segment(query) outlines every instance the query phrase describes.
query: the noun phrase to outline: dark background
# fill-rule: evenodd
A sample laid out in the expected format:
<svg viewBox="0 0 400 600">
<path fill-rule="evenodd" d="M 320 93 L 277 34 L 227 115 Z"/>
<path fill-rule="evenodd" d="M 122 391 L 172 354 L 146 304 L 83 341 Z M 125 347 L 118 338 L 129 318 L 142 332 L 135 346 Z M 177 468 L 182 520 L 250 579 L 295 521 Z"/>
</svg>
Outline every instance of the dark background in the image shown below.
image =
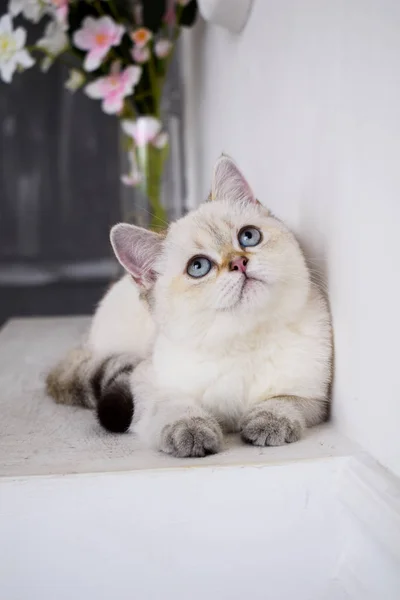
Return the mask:
<svg viewBox="0 0 400 600">
<path fill-rule="evenodd" d="M 135 190 L 121 187 L 120 176 L 124 168 L 124 156 L 120 153 L 119 132 L 117 119 L 101 113 L 100 102 L 89 99 L 80 91 L 72 94 L 63 88 L 68 75 L 63 65 L 55 64 L 46 75 L 36 67 L 15 76 L 10 86 L 0 82 L 0 324 L 12 316 L 90 314 L 110 282 L 120 273 L 112 254 L 108 239 L 110 226 L 124 217 L 123 205 L 135 202 Z M 165 124 L 170 134 L 171 151 L 165 175 L 164 199 L 170 218 L 175 218 L 184 212 L 184 196 L 181 103 L 181 91 L 178 63 L 175 59 L 167 84 L 164 101 Z M 145 221 L 146 209 L 141 203 Z"/>
</svg>

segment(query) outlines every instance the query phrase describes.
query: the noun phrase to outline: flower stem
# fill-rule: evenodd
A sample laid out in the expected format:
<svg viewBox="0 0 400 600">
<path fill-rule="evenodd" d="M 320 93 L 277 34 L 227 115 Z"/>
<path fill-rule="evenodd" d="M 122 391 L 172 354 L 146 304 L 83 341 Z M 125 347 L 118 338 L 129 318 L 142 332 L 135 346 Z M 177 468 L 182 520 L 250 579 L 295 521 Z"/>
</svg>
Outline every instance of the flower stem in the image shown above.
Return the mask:
<svg viewBox="0 0 400 600">
<path fill-rule="evenodd" d="M 156 75 L 154 59 L 152 55 L 148 63 L 151 89 L 151 93 L 154 99 L 154 116 L 160 119 L 161 105 L 161 95 L 162 85 L 159 85 L 160 81 Z"/>
<path fill-rule="evenodd" d="M 25 47 L 30 52 L 39 52 L 53 60 L 51 61 L 59 60 L 65 64 L 69 67 L 75 66 L 68 60 L 68 55 L 73 54 L 67 49 L 61 53 L 55 56 L 44 48 L 34 45 Z"/>
<path fill-rule="evenodd" d="M 163 172 L 163 165 L 165 158 L 165 153 L 161 150 L 156 148 L 150 144 L 143 148 L 138 149 L 138 158 L 144 177 L 142 188 L 148 199 L 151 211 L 151 217 L 150 228 L 155 231 L 163 229 L 167 220 L 165 210 L 161 203 L 162 178 Z"/>
<path fill-rule="evenodd" d="M 113 0 L 110 0 L 108 3 L 109 5 L 114 18 L 117 22 L 121 21 L 117 8 Z"/>
</svg>

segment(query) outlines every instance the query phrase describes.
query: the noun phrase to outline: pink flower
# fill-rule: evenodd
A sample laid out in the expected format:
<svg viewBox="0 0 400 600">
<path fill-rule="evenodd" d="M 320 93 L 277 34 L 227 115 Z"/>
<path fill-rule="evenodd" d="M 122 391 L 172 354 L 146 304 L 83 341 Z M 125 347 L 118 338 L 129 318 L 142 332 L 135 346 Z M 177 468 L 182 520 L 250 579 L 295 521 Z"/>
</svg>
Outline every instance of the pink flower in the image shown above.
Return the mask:
<svg viewBox="0 0 400 600">
<path fill-rule="evenodd" d="M 157 148 L 161 148 L 165 146 L 168 140 L 167 134 L 161 131 L 162 124 L 158 119 L 152 116 L 142 116 L 136 120 L 126 120 L 122 121 L 122 128 L 125 134 L 133 138 L 138 148 L 143 147 L 150 143 Z"/>
<path fill-rule="evenodd" d="M 171 41 L 167 39 L 159 39 L 155 44 L 154 50 L 157 57 L 162 59 L 167 57 L 170 53 L 172 49 L 173 45 Z"/>
<path fill-rule="evenodd" d="M 97 19 L 92 17 L 86 17 L 83 22 L 83 27 L 74 34 L 73 39 L 75 46 L 80 49 L 88 51 L 84 63 L 84 67 L 86 71 L 94 71 L 99 67 L 103 59 L 107 54 L 111 47 L 120 45 L 124 31 L 124 27 L 116 24 L 114 20 L 108 16 L 104 16 Z"/>
<path fill-rule="evenodd" d="M 165 14 L 163 18 L 164 22 L 169 26 L 174 26 L 176 22 L 176 4 L 180 5 L 180 6 L 184 7 L 189 4 L 190 0 L 168 0 L 167 6 Z"/>
<path fill-rule="evenodd" d="M 166 12 L 164 16 L 164 21 L 167 25 L 172 26 L 175 24 L 176 18 L 175 4 L 175 0 L 168 0 L 168 2 Z"/>
<path fill-rule="evenodd" d="M 135 30 L 135 31 L 131 33 L 131 38 L 133 41 L 136 47 L 141 48 L 142 48 L 147 45 L 147 43 L 151 40 L 152 36 L 152 32 L 148 29 L 144 27 L 142 27 Z"/>
<path fill-rule="evenodd" d="M 69 0 L 51 0 L 51 4 L 55 5 L 56 11 L 56 16 L 59 23 L 66 24 L 68 16 L 69 6 L 68 8 Z"/>
<path fill-rule="evenodd" d="M 144 63 L 148 61 L 150 57 L 150 51 L 148 47 L 144 47 L 142 48 L 135 45 L 131 52 L 132 57 L 134 61 L 140 64 Z"/>
<path fill-rule="evenodd" d="M 130 66 L 119 72 L 119 63 L 114 63 L 110 75 L 100 78 L 89 84 L 85 88 L 85 94 L 91 98 L 103 100 L 102 107 L 103 111 L 108 114 L 113 114 L 121 112 L 124 102 L 124 98 L 132 94 L 135 86 L 139 81 L 142 71 L 141 67 L 137 66 Z"/>
</svg>

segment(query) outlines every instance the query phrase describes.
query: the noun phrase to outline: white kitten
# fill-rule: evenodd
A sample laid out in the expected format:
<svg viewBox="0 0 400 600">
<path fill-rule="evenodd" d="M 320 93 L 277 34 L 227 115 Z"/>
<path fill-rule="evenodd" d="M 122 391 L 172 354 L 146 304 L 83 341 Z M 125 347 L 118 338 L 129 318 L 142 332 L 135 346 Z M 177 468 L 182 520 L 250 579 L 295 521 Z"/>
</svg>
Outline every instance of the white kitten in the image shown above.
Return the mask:
<svg viewBox="0 0 400 600">
<path fill-rule="evenodd" d="M 131 374 L 131 385 L 135 400 L 134 431 L 146 442 L 174 456 L 201 456 L 219 451 L 224 431 L 240 431 L 243 440 L 256 445 L 277 445 L 298 440 L 304 428 L 322 422 L 327 416 L 332 354 L 331 325 L 326 301 L 311 280 L 303 255 L 294 236 L 255 199 L 246 181 L 230 159 L 223 156 L 218 162 L 214 174 L 212 200 L 170 226 L 166 237 L 125 224 L 116 225 L 111 232 L 111 241 L 119 261 L 142 287 L 150 291 L 148 299 L 156 328 L 151 354 Z"/>
<path fill-rule="evenodd" d="M 125 224 L 115 225 L 110 236 L 117 258 L 130 274 L 113 286 L 102 301 L 94 317 L 88 341 L 83 348 L 73 350 L 47 377 L 47 390 L 59 402 L 97 407 L 100 422 L 110 431 L 126 431 L 133 420 L 133 429 L 144 442 L 176 456 L 202 456 L 220 449 L 223 431 L 239 431 L 245 441 L 257 445 L 277 445 L 298 440 L 304 428 L 319 423 L 327 417 L 332 356 L 331 325 L 326 301 L 311 280 L 303 255 L 293 235 L 255 199 L 246 181 L 230 159 L 223 156 L 216 165 L 210 201 L 172 225 L 164 236 Z"/>
</svg>

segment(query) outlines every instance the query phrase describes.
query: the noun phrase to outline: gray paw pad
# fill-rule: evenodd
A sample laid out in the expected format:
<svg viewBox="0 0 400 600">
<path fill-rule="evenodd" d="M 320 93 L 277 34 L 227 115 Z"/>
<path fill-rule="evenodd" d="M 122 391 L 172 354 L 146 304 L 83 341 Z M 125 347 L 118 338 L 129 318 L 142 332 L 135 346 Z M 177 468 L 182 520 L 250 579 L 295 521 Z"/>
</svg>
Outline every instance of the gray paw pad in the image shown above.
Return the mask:
<svg viewBox="0 0 400 600">
<path fill-rule="evenodd" d="M 177 457 L 201 457 L 218 452 L 221 446 L 222 438 L 222 433 L 218 424 L 212 418 L 194 417 L 187 417 L 179 420 L 165 427 L 162 432 L 161 449 L 167 453 Z"/>
<path fill-rule="evenodd" d="M 299 421 L 289 419 L 288 417 L 275 415 L 272 411 L 265 409 L 251 413 L 247 416 L 242 424 L 241 433 L 242 439 L 246 442 L 258 446 L 277 446 L 298 441 L 301 437 L 302 431 L 302 427 Z"/>
</svg>

